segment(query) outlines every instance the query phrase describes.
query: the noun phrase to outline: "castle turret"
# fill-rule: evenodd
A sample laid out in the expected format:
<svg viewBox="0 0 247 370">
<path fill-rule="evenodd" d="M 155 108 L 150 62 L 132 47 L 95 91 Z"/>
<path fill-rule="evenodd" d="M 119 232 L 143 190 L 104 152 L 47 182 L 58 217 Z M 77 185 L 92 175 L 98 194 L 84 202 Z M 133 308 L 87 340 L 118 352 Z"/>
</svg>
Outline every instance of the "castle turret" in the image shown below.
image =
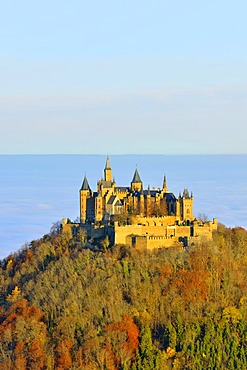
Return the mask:
<svg viewBox="0 0 247 370">
<path fill-rule="evenodd" d="M 148 185 L 147 193 L 145 201 L 145 214 L 146 216 L 150 216 L 151 204 L 151 198 L 150 185 Z"/>
<path fill-rule="evenodd" d="M 143 190 L 141 190 L 139 200 L 139 212 L 141 216 L 142 214 L 143 216 L 145 207 L 144 202 L 144 195 Z"/>
<path fill-rule="evenodd" d="M 87 214 L 87 200 L 91 195 L 91 190 L 89 186 L 88 181 L 85 174 L 83 181 L 80 191 L 80 221 L 81 223 L 85 223 L 86 222 Z"/>
<path fill-rule="evenodd" d="M 134 191 L 138 191 L 140 192 L 143 188 L 143 184 L 140 178 L 140 176 L 138 172 L 137 168 L 136 168 L 133 178 L 132 182 L 131 183 L 131 190 Z"/>
<path fill-rule="evenodd" d="M 110 163 L 109 156 L 107 155 L 106 163 L 104 171 L 104 180 L 107 181 L 112 182 L 112 171 Z"/>
</svg>

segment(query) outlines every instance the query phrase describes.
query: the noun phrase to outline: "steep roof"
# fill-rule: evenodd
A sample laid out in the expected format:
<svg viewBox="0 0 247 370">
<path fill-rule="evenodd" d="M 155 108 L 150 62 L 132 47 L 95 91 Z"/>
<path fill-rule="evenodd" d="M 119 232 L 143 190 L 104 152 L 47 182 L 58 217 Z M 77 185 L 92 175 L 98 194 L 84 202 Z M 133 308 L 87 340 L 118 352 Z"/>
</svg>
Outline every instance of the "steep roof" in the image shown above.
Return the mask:
<svg viewBox="0 0 247 370">
<path fill-rule="evenodd" d="M 174 194 L 172 193 L 167 193 L 164 195 L 166 199 L 168 202 L 171 201 L 176 202 L 177 199 L 176 198 Z"/>
<path fill-rule="evenodd" d="M 185 188 L 183 192 L 183 197 L 187 199 L 191 198 L 190 197 L 189 192 L 187 188 Z"/>
<path fill-rule="evenodd" d="M 116 198 L 115 194 L 114 196 L 113 194 L 109 199 L 107 203 L 109 205 L 113 204 Z"/>
<path fill-rule="evenodd" d="M 101 180 L 100 182 L 101 186 L 102 184 L 104 188 L 111 188 L 112 186 L 112 182 L 110 181 Z"/>
<path fill-rule="evenodd" d="M 90 190 L 90 189 L 87 178 L 86 179 L 86 175 L 85 174 L 84 179 L 82 185 L 81 190 Z"/>
<path fill-rule="evenodd" d="M 137 183 L 142 182 L 140 178 L 140 176 L 138 172 L 137 168 L 136 168 L 133 178 L 132 183 Z"/>
<path fill-rule="evenodd" d="M 110 160 L 109 161 L 109 156 L 107 155 L 105 167 L 105 169 L 111 169 Z"/>
</svg>

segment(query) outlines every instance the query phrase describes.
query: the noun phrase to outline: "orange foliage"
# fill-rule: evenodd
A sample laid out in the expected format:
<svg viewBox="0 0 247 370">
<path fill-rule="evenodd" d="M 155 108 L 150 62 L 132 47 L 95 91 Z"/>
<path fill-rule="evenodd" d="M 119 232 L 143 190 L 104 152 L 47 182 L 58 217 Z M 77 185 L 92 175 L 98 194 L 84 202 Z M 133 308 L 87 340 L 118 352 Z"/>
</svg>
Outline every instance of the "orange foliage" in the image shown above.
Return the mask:
<svg viewBox="0 0 247 370">
<path fill-rule="evenodd" d="M 63 340 L 57 345 L 56 352 L 56 370 L 64 370 L 69 369 L 72 365 L 72 360 L 70 352 L 72 346 L 71 342 L 67 340 Z"/>
<path fill-rule="evenodd" d="M 35 339 L 31 344 L 29 348 L 28 349 L 28 359 L 29 365 L 32 370 L 37 369 L 43 369 L 44 367 L 45 354 L 40 341 L 41 340 Z"/>
<path fill-rule="evenodd" d="M 121 341 L 120 342 L 115 351 L 113 350 L 115 342 L 111 344 L 107 343 L 107 349 L 108 353 L 114 352 L 116 360 L 117 363 L 122 362 L 121 358 L 132 359 L 135 357 L 135 354 L 139 344 L 139 331 L 137 327 L 132 318 L 125 314 L 122 318 L 121 322 L 114 323 L 107 326 L 106 330 L 110 332 L 114 332 L 125 333 L 127 337 L 123 337 L 122 342 L 120 337 L 117 339 Z M 113 337 L 111 341 L 114 341 Z"/>
<path fill-rule="evenodd" d="M 31 249 L 28 249 L 26 253 L 26 260 L 31 260 L 34 256 L 33 251 L 32 253 Z"/>
<path fill-rule="evenodd" d="M 41 310 L 33 306 L 29 306 L 27 299 L 22 299 L 12 304 L 5 313 L 2 324 L 0 326 L 0 340 L 4 340 L 6 332 L 11 334 L 9 341 L 6 345 L 11 346 L 13 349 L 14 354 L 13 359 L 13 365 L 9 368 L 13 368 L 20 370 L 24 370 L 27 368 L 34 370 L 41 370 L 46 367 L 44 366 L 46 357 L 41 342 L 38 338 L 41 335 L 45 340 L 46 336 L 46 327 L 44 323 L 39 321 L 43 318 L 43 314 Z M 25 325 L 17 326 L 21 322 L 21 323 L 25 322 Z M 31 339 L 36 336 L 37 338 Z M 27 326 L 29 329 L 27 332 Z"/>
<path fill-rule="evenodd" d="M 108 343 L 106 343 L 105 348 L 105 365 L 107 369 L 108 370 L 116 370 L 117 368 L 115 362 L 116 361 L 114 352 L 111 345 Z"/>
<path fill-rule="evenodd" d="M 195 303 L 199 301 L 203 301 L 208 299 L 209 289 L 208 283 L 209 273 L 206 271 L 190 270 L 186 270 L 182 269 L 184 270 L 180 270 L 173 284 L 177 289 L 181 297 L 182 297 L 189 302 Z"/>
<path fill-rule="evenodd" d="M 15 368 L 19 370 L 26 370 L 27 360 L 26 362 L 25 353 L 25 345 L 23 341 L 19 341 L 16 345 L 14 352 L 15 356 Z"/>
<path fill-rule="evenodd" d="M 172 273 L 172 267 L 171 265 L 167 263 L 167 264 L 160 265 L 157 267 L 159 274 L 161 282 L 162 281 L 163 281 L 170 277 Z"/>
</svg>

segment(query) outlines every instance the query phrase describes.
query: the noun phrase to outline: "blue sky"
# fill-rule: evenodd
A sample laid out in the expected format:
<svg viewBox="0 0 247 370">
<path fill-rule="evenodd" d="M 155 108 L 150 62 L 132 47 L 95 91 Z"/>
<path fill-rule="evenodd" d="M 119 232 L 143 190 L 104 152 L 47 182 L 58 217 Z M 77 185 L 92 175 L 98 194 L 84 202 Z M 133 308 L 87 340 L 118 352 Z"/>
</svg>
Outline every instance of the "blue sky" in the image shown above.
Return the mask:
<svg viewBox="0 0 247 370">
<path fill-rule="evenodd" d="M 155 154 L 203 154 L 246 153 L 247 121 L 247 20 L 247 1 L 210 0 L 204 1 L 117 0 L 23 1 L 0 2 L 0 154 L 59 153 L 83 153 L 117 154 L 134 153 Z"/>
</svg>

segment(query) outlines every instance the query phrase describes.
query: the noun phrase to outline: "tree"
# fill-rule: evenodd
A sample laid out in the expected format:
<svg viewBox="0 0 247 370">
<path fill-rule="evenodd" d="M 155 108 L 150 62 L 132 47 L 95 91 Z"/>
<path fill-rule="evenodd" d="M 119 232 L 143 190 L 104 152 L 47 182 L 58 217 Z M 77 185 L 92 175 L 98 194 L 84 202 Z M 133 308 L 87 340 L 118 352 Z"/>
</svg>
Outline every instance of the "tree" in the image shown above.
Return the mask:
<svg viewBox="0 0 247 370">
<path fill-rule="evenodd" d="M 115 358 L 115 362 L 121 364 L 122 367 L 127 366 L 134 357 L 135 359 L 135 354 L 138 347 L 139 341 L 138 339 L 139 335 L 139 331 L 137 327 L 132 318 L 125 314 L 122 318 L 121 322 L 114 323 L 110 325 L 108 325 L 106 329 L 108 333 L 107 338 L 107 345 L 108 351 L 114 353 Z"/>
<path fill-rule="evenodd" d="M 144 327 L 141 333 L 141 338 L 139 348 L 137 354 L 137 370 L 156 370 L 156 362 L 155 358 L 157 354 L 155 350 L 152 342 L 152 338 L 151 331 L 149 327 Z"/>
<path fill-rule="evenodd" d="M 64 340 L 60 342 L 59 342 L 56 348 L 56 369 L 59 370 L 65 370 L 70 369 L 70 368 L 72 365 L 72 360 L 70 352 L 72 345 L 69 340 Z"/>
</svg>

